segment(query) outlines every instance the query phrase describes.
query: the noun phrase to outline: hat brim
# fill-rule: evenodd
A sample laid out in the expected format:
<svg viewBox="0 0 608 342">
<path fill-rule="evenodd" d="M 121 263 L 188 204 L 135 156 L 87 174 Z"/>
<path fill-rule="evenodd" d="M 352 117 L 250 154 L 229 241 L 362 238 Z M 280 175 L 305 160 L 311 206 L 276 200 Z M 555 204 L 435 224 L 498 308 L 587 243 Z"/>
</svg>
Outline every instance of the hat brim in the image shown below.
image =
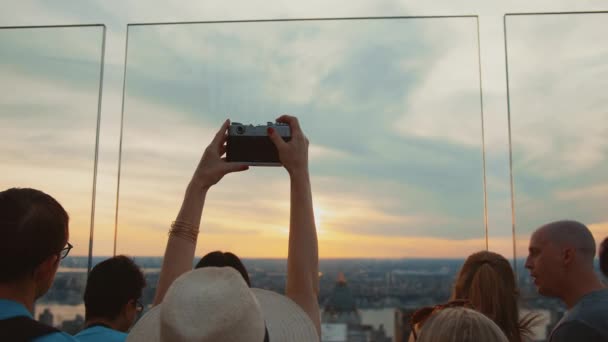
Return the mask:
<svg viewBox="0 0 608 342">
<path fill-rule="evenodd" d="M 276 292 L 255 288 L 251 288 L 260 305 L 265 320 L 270 342 L 283 341 L 287 342 L 294 341 L 300 341 L 304 342 L 313 341 L 320 341 L 315 327 L 312 321 L 302 308 L 289 298 Z"/>
<path fill-rule="evenodd" d="M 160 323 L 161 303 L 151 309 L 137 321 L 137 323 L 133 326 L 128 335 L 126 341 L 131 341 L 154 342 L 161 340 L 160 335 Z"/>
<path fill-rule="evenodd" d="M 314 325 L 308 316 L 297 304 L 287 297 L 271 291 L 256 288 L 252 288 L 251 291 L 255 296 L 259 303 L 263 314 L 268 332 L 270 342 L 296 342 L 320 341 Z M 131 330 L 127 338 L 127 342 L 161 342 L 160 327 L 161 327 L 160 318 L 162 303 L 148 311 L 137 323 Z"/>
</svg>

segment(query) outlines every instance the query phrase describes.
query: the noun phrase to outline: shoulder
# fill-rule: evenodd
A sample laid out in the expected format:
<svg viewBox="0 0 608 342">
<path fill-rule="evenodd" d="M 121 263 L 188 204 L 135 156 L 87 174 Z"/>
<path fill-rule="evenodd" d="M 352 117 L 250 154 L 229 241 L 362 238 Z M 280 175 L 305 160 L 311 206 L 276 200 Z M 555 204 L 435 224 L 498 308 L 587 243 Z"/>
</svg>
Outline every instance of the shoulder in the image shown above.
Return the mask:
<svg viewBox="0 0 608 342">
<path fill-rule="evenodd" d="M 553 331 L 550 338 L 549 342 L 574 341 L 608 341 L 607 337 L 605 336 L 598 330 L 592 326 L 580 320 L 569 320 L 557 326 Z"/>
<path fill-rule="evenodd" d="M 94 327 L 96 328 L 85 329 L 75 336 L 78 341 L 83 342 L 94 342 L 98 341 L 111 342 L 121 342 L 126 341 L 127 333 L 122 332 L 110 329 L 99 327 Z"/>
<path fill-rule="evenodd" d="M 588 312 L 594 312 L 598 311 L 605 312 L 605 308 L 608 303 L 608 290 L 606 289 L 593 292 L 583 297 L 574 307 L 572 311 L 581 314 Z"/>
<path fill-rule="evenodd" d="M 32 341 L 37 342 L 77 342 L 78 340 L 72 336 L 68 334 L 61 332 L 55 332 L 57 333 L 52 333 L 35 339 Z"/>
</svg>

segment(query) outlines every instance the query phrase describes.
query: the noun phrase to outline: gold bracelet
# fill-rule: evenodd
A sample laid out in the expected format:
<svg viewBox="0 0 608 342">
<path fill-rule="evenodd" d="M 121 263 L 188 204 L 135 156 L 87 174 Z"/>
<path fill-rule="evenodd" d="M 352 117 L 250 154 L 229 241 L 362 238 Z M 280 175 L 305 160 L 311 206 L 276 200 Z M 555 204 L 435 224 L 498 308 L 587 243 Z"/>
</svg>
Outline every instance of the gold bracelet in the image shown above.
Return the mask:
<svg viewBox="0 0 608 342">
<path fill-rule="evenodd" d="M 168 233 L 170 237 L 178 237 L 189 241 L 196 242 L 198 237 L 198 234 L 193 232 L 187 231 L 172 230 Z"/>
<path fill-rule="evenodd" d="M 185 221 L 181 221 L 175 220 L 177 221 L 173 221 L 171 226 L 172 228 L 177 227 L 182 228 L 199 231 L 199 226 L 195 225 Z"/>
<path fill-rule="evenodd" d="M 171 228 L 169 231 L 169 236 L 179 237 L 186 240 L 196 243 L 198 237 L 199 231 L 199 227 L 183 221 L 174 221 L 171 226 Z"/>
<path fill-rule="evenodd" d="M 196 243 L 197 241 L 198 236 L 196 235 L 187 234 L 183 234 L 175 232 L 171 232 L 170 235 L 170 237 L 180 238 L 191 242 Z"/>
</svg>

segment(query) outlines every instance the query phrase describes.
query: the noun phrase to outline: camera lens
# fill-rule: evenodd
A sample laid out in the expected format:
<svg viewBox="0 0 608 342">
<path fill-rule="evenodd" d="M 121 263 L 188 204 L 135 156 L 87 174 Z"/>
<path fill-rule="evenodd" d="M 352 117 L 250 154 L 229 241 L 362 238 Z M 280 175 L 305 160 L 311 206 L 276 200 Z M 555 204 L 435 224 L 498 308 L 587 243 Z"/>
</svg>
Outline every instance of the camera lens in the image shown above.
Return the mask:
<svg viewBox="0 0 608 342">
<path fill-rule="evenodd" d="M 244 134 L 245 130 L 246 129 L 242 126 L 238 126 L 237 128 L 236 126 L 236 130 L 237 134 Z"/>
</svg>

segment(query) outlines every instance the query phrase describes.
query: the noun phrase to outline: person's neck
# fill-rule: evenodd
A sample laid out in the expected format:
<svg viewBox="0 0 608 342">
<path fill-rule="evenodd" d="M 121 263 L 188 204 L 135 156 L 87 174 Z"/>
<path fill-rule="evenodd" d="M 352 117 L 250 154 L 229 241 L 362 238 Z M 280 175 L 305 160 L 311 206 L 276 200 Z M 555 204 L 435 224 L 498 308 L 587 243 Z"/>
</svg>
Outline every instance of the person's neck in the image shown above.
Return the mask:
<svg viewBox="0 0 608 342">
<path fill-rule="evenodd" d="M 87 320 L 84 326 L 89 327 L 95 325 L 101 325 L 105 326 L 114 330 L 125 332 L 124 329 L 121 328 L 121 324 L 116 320 L 112 320 L 103 318 L 92 318 Z"/>
<path fill-rule="evenodd" d="M 4 299 L 14 301 L 23 304 L 32 315 L 34 314 L 34 305 L 36 298 L 35 289 L 29 284 L 23 283 L 21 282 L 16 284 L 0 284 L 0 299 Z"/>
<path fill-rule="evenodd" d="M 594 272 L 584 272 L 570 278 L 575 280 L 568 286 L 564 286 L 563 289 L 565 290 L 561 298 L 566 305 L 569 311 L 573 307 L 579 302 L 581 298 L 590 293 L 596 291 L 600 290 L 605 288 Z"/>
</svg>

